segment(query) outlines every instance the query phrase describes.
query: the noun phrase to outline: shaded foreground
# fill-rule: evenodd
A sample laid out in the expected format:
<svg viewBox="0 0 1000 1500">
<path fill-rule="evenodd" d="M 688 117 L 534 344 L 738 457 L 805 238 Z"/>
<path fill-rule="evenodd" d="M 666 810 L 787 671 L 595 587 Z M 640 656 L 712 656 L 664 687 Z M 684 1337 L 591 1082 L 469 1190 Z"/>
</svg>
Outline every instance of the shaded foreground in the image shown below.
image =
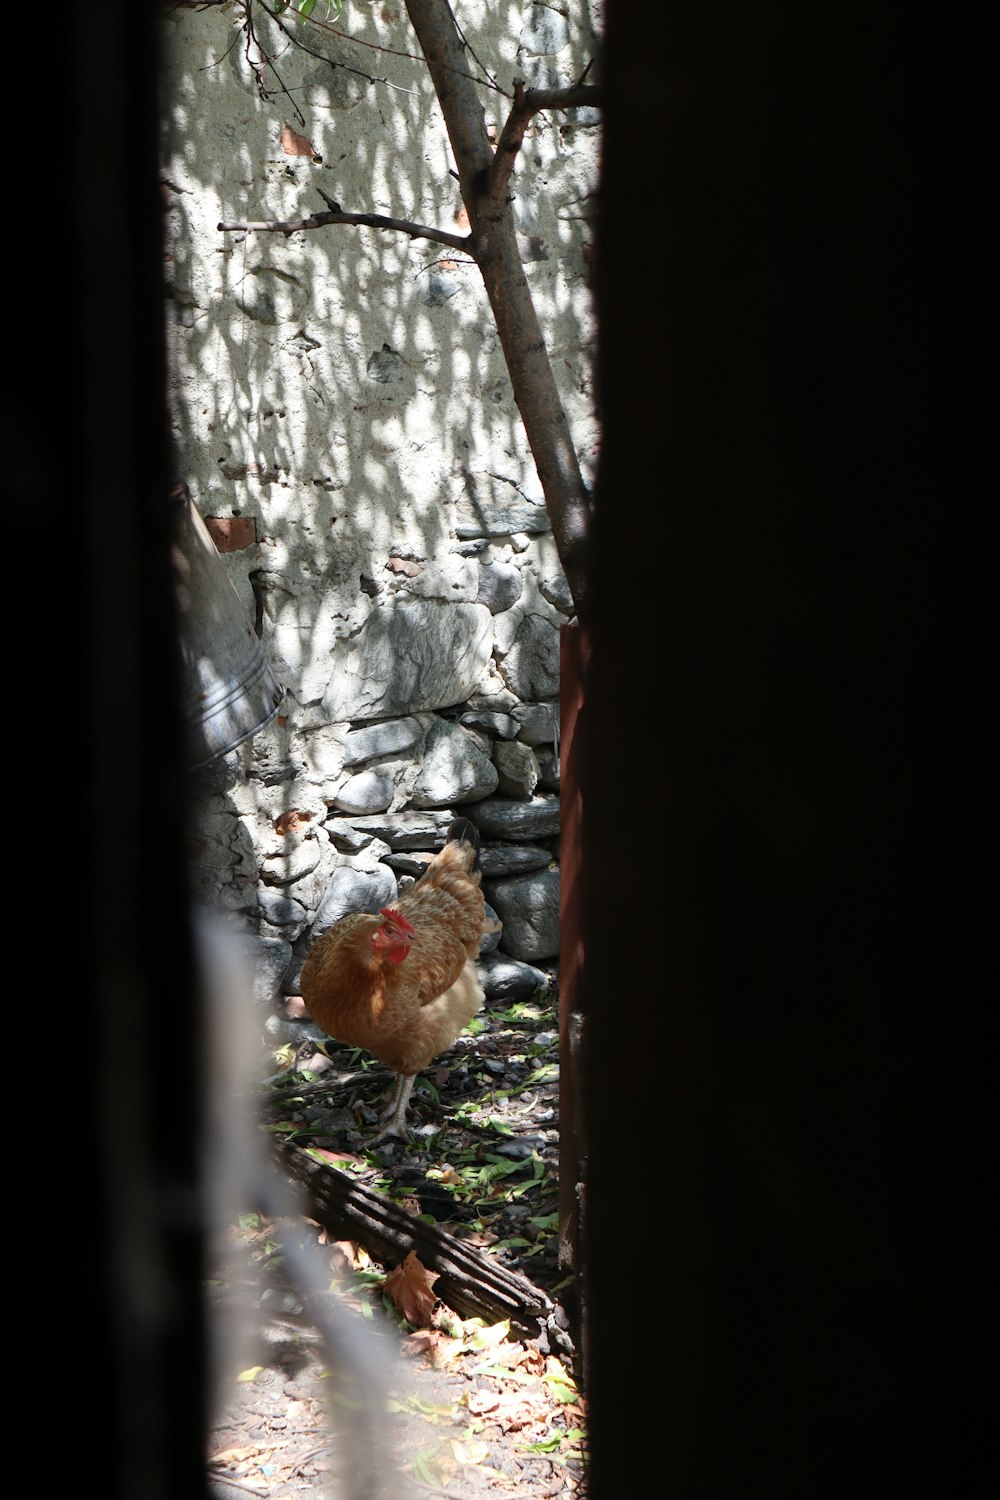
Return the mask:
<svg viewBox="0 0 1000 1500">
<path fill-rule="evenodd" d="M 331 1042 L 316 1045 L 310 1027 L 275 1056 L 278 1070 L 254 1089 L 260 1134 L 274 1146 L 264 1207 L 249 1202 L 218 1231 L 206 1289 L 215 1349 L 207 1460 L 211 1493 L 217 1497 L 314 1495 L 329 1500 L 405 1500 L 415 1495 L 585 1495 L 585 1405 L 578 1389 L 580 1356 L 570 1333 L 575 1284 L 558 1268 L 558 999 L 554 988 L 525 1003 L 488 1009 L 417 1084 L 411 1104 L 412 1141 L 369 1144 L 391 1075 L 366 1055 Z"/>
</svg>

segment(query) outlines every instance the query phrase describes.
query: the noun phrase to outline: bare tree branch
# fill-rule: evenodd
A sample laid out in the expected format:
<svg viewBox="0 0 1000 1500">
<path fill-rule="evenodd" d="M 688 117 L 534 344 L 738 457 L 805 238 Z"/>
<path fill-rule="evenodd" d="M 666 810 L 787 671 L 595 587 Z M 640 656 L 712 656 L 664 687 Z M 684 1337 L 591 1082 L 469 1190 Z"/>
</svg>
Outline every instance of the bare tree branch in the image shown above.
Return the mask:
<svg viewBox="0 0 1000 1500">
<path fill-rule="evenodd" d="M 536 114 L 547 109 L 560 110 L 584 106 L 599 107 L 601 90 L 593 85 L 580 84 L 561 90 L 525 90 L 522 80 L 516 80 L 514 86 L 514 102 L 500 136 L 491 168 L 492 181 L 490 191 L 498 194 L 505 191 L 528 125 Z"/>
<path fill-rule="evenodd" d="M 264 221 L 218 222 L 217 229 L 221 232 L 264 232 L 279 233 L 287 236 L 297 232 L 321 228 L 336 224 L 352 225 L 399 232 L 413 239 L 426 239 L 472 255 L 472 236 L 461 236 L 410 221 L 376 214 L 343 212 L 338 206 L 328 211 L 321 211 L 299 220 L 291 221 L 268 220 Z M 328 202 L 332 202 L 322 189 L 317 189 Z"/>
<path fill-rule="evenodd" d="M 447 0 L 406 0 L 406 6 L 443 114 L 471 232 L 464 237 L 406 220 L 375 214 L 346 212 L 320 188 L 329 209 L 295 221 L 219 222 L 218 231 L 292 234 L 341 224 L 393 231 L 467 253 L 479 268 L 490 303 L 516 403 L 540 480 L 560 562 L 578 614 L 583 612 L 587 578 L 586 559 L 590 533 L 591 503 L 521 259 L 509 187 L 514 165 L 531 119 L 541 111 L 600 106 L 601 89 L 585 83 L 590 64 L 573 86 L 562 89 L 526 89 L 521 81 L 515 82 L 513 104 L 495 153 L 487 131 L 480 87 L 498 88 L 493 80 L 476 78 L 468 71 L 467 54 L 472 55 Z"/>
<path fill-rule="evenodd" d="M 476 84 L 464 73 L 462 41 L 446 0 L 406 0 L 407 10 L 428 65 L 452 147 L 463 200 L 472 228 L 472 253 L 480 269 L 495 320 L 514 395 L 540 479 L 559 557 L 577 612 L 581 612 L 586 590 L 586 557 L 590 528 L 590 497 L 582 475 L 517 244 L 515 222 L 507 188 L 510 171 L 493 170 L 494 157 Z"/>
</svg>

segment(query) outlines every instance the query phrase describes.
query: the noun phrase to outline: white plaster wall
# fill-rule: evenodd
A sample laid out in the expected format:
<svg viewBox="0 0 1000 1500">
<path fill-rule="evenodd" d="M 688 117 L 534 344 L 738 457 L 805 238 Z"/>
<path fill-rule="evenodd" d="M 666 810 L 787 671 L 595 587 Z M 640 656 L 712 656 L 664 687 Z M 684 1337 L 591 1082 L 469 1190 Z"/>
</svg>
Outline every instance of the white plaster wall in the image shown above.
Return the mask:
<svg viewBox="0 0 1000 1500">
<path fill-rule="evenodd" d="M 530 598 L 550 597 L 561 571 L 549 533 L 496 536 L 474 561 L 461 553 L 455 528 L 469 480 L 539 504 L 543 500 L 478 271 L 437 245 L 374 229 L 336 226 L 291 235 L 221 232 L 219 222 L 297 219 L 325 208 L 317 184 L 348 211 L 381 213 L 461 232 L 461 202 L 440 110 L 402 5 L 346 0 L 340 18 L 325 28 L 287 21 L 317 55 L 297 52 L 256 6 L 257 46 L 240 30 L 241 6 L 166 11 L 161 114 L 167 245 L 169 399 L 180 472 L 203 516 L 253 518 L 258 545 L 225 556 L 226 567 L 253 619 L 252 572 L 265 603 L 264 644 L 289 696 L 284 732 L 290 752 L 309 759 L 296 739 L 329 724 L 323 705 L 334 648 L 356 634 L 378 601 L 401 594 L 459 602 L 475 600 L 479 562 L 513 562 L 528 575 Z M 591 478 L 598 443 L 590 378 L 595 326 L 586 274 L 599 147 L 597 121 L 541 115 L 529 129 L 512 183 L 527 272 L 584 472 Z M 590 6 L 456 2 L 454 10 L 475 56 L 508 95 L 517 76 L 538 84 L 568 85 L 595 55 L 598 19 Z M 241 757 L 247 827 L 273 814 L 274 788 L 253 792 L 253 755 Z M 323 163 L 284 153 L 279 138 L 286 122 L 313 144 Z M 484 86 L 488 122 L 501 129 L 510 100 Z M 388 565 L 392 557 L 420 563 L 416 577 Z M 259 66 L 264 48 L 274 56 L 274 70 Z"/>
</svg>

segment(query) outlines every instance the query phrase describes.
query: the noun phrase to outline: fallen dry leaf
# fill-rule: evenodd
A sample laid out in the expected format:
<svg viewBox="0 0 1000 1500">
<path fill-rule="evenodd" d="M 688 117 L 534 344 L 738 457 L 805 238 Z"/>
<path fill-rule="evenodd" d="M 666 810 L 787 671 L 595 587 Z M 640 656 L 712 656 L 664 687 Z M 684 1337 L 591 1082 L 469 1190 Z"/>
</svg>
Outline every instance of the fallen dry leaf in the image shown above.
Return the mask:
<svg viewBox="0 0 1000 1500">
<path fill-rule="evenodd" d="M 352 1242 L 341 1240 L 331 1244 L 329 1262 L 332 1273 L 345 1275 L 353 1271 L 355 1267 L 355 1247 Z"/>
<path fill-rule="evenodd" d="M 537 1350 L 524 1345 L 505 1342 L 497 1346 L 492 1357 L 493 1364 L 501 1364 L 513 1373 L 535 1377 L 540 1377 L 544 1368 L 543 1356 Z"/>
<path fill-rule="evenodd" d="M 291 128 L 286 120 L 281 131 L 280 142 L 283 150 L 290 156 L 305 156 L 319 160 L 319 156 L 312 144 L 309 140 Z"/>
<path fill-rule="evenodd" d="M 464 1441 L 453 1439 L 451 1445 L 454 1456 L 458 1464 L 465 1466 L 480 1466 L 484 1464 L 490 1455 L 490 1451 L 486 1443 L 477 1439 L 472 1439 Z"/>
<path fill-rule="evenodd" d="M 544 1399 L 522 1390 L 501 1393 L 495 1405 L 490 1409 L 492 1420 L 496 1421 L 506 1432 L 519 1431 L 535 1424 L 545 1424 L 548 1419 L 550 1407 Z M 468 1402 L 471 1410 L 472 1401 L 471 1396 Z"/>
<path fill-rule="evenodd" d="M 386 563 L 386 568 L 391 571 L 411 577 L 416 577 L 422 572 L 422 568 L 415 562 L 397 557 L 391 556 Z"/>
<path fill-rule="evenodd" d="M 385 1290 L 406 1320 L 414 1327 L 430 1327 L 434 1305 L 437 1299 L 431 1289 L 439 1274 L 424 1267 L 412 1249 L 401 1264 L 387 1274 L 385 1282 Z"/>
<path fill-rule="evenodd" d="M 495 1243 L 498 1238 L 497 1234 L 489 1230 L 481 1230 L 471 1232 L 465 1236 L 465 1242 L 470 1245 L 477 1248 L 486 1248 Z"/>
<path fill-rule="evenodd" d="M 335 1164 L 341 1162 L 356 1162 L 358 1158 L 355 1154 L 335 1151 L 327 1148 L 317 1147 L 310 1147 L 311 1154 L 321 1157 Z"/>
<path fill-rule="evenodd" d="M 499 1405 L 499 1396 L 497 1392 L 486 1389 L 479 1389 L 468 1394 L 466 1404 L 470 1413 L 475 1416 L 483 1416 L 496 1411 Z"/>
<path fill-rule="evenodd" d="M 483 1326 L 479 1319 L 469 1319 L 464 1326 L 469 1338 L 469 1346 L 477 1350 L 491 1349 L 498 1350 L 504 1347 L 510 1347 L 505 1342 L 510 1331 L 510 1319 L 491 1325 Z"/>
<path fill-rule="evenodd" d="M 405 1343 L 401 1346 L 403 1353 L 412 1356 L 424 1355 L 434 1368 L 440 1369 L 457 1360 L 465 1351 L 464 1341 L 434 1329 L 426 1329 L 420 1328 L 410 1334 Z"/>
<path fill-rule="evenodd" d="M 287 833 L 305 827 L 311 820 L 311 814 L 292 809 L 280 815 L 275 822 L 274 826 L 277 834 L 282 837 Z"/>
</svg>

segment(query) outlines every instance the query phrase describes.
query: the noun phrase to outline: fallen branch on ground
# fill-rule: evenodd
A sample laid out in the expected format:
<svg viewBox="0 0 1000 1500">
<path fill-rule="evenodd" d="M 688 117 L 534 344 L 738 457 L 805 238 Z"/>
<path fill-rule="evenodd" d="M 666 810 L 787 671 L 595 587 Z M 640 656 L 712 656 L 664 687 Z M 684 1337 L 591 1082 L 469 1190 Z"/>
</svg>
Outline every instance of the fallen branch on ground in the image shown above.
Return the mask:
<svg viewBox="0 0 1000 1500">
<path fill-rule="evenodd" d="M 546 1293 L 522 1276 L 463 1244 L 459 1239 L 431 1222 L 416 1218 L 400 1206 L 350 1178 L 340 1170 L 321 1163 L 302 1148 L 289 1143 L 279 1143 L 279 1160 L 308 1192 L 316 1219 L 337 1238 L 358 1240 L 373 1258 L 393 1269 L 413 1249 L 424 1266 L 438 1273 L 434 1294 L 463 1317 L 481 1316 L 493 1322 L 509 1319 L 512 1331 L 523 1337 L 533 1338 L 552 1330 L 551 1321 L 556 1308 Z"/>
</svg>

